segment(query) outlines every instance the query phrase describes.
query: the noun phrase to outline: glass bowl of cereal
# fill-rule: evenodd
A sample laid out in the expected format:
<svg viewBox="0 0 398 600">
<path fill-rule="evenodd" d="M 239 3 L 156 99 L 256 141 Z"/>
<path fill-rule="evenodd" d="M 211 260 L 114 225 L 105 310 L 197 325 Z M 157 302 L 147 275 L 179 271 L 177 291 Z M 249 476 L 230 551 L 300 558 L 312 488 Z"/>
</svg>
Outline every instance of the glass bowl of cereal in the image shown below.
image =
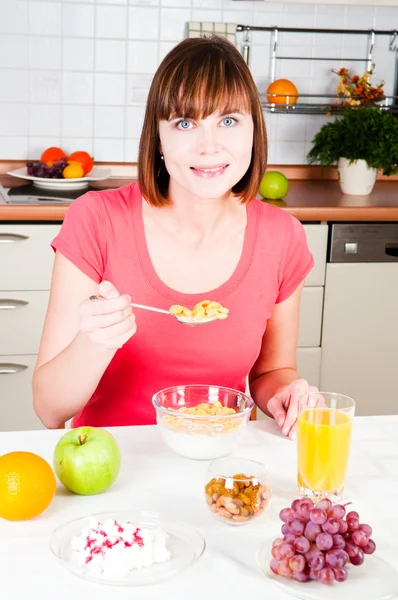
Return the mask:
<svg viewBox="0 0 398 600">
<path fill-rule="evenodd" d="M 268 469 L 265 465 L 259 462 L 242 458 L 231 457 L 213 461 L 209 466 L 207 473 L 205 487 L 205 498 L 212 514 L 218 519 L 230 525 L 242 525 L 250 522 L 265 513 L 269 506 L 272 493 L 271 481 Z"/>
<path fill-rule="evenodd" d="M 197 384 L 176 386 L 164 389 L 154 394 L 152 401 L 156 411 L 156 417 L 164 442 L 176 453 L 188 458 L 200 460 L 211 460 L 228 455 L 236 449 L 240 438 L 245 430 L 254 404 L 253 399 L 239 391 L 224 387 Z"/>
</svg>

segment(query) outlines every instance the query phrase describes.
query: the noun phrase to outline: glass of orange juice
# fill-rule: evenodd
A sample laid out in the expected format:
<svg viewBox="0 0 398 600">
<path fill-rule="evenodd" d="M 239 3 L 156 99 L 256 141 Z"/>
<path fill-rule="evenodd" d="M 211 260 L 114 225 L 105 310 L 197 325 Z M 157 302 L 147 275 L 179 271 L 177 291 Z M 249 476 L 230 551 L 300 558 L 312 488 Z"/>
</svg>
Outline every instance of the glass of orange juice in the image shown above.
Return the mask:
<svg viewBox="0 0 398 600">
<path fill-rule="evenodd" d="M 334 501 L 338 501 L 343 489 L 349 456 L 353 419 L 355 411 L 355 401 L 347 396 L 335 393 L 316 392 L 300 397 L 299 402 L 298 425 L 297 437 L 298 443 L 298 486 L 300 494 L 315 499 L 326 497 Z"/>
</svg>

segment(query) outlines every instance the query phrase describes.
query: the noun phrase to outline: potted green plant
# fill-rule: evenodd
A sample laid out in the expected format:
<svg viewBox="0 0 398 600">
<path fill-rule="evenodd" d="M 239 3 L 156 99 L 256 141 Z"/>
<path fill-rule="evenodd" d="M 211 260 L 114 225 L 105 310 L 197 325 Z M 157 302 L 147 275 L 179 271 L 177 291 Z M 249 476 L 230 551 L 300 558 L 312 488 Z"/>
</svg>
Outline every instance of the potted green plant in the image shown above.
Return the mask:
<svg viewBox="0 0 398 600">
<path fill-rule="evenodd" d="M 367 195 L 371 193 L 375 182 L 378 170 L 382 170 L 383 174 L 388 176 L 398 173 L 398 119 L 392 114 L 384 109 L 376 107 L 345 108 L 343 113 L 335 118 L 335 120 L 322 126 L 312 141 L 313 146 L 307 156 L 309 163 L 319 163 L 323 166 L 329 166 L 337 163 L 340 185 L 343 193 L 355 195 Z"/>
</svg>

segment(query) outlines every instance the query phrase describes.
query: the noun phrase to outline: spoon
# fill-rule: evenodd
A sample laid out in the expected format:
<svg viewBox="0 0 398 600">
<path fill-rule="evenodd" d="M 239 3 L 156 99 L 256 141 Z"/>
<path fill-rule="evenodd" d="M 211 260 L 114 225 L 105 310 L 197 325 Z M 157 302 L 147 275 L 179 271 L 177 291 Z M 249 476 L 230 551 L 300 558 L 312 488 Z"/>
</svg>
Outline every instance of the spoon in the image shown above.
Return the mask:
<svg viewBox="0 0 398 600">
<path fill-rule="evenodd" d="M 192 327 L 209 323 L 218 320 L 216 316 L 208 317 L 202 319 L 197 321 L 189 317 L 179 316 L 176 315 L 167 310 L 139 304 L 134 303 L 130 303 L 130 306 L 142 309 L 161 313 L 173 316 L 181 323 Z"/>
</svg>

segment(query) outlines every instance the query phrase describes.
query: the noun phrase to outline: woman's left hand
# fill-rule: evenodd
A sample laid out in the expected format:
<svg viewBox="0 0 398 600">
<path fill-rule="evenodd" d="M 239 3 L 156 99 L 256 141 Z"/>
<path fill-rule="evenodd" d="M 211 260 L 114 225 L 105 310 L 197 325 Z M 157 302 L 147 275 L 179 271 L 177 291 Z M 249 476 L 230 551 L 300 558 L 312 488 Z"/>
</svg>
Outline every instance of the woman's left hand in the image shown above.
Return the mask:
<svg viewBox="0 0 398 600">
<path fill-rule="evenodd" d="M 299 403 L 299 397 L 310 393 L 320 391 L 314 386 L 310 386 L 305 379 L 297 379 L 277 392 L 268 402 L 267 407 L 269 412 L 281 428 L 283 434 L 287 436 L 292 440 L 296 440 L 297 422 Z M 316 402 L 316 398 L 313 400 Z"/>
</svg>

